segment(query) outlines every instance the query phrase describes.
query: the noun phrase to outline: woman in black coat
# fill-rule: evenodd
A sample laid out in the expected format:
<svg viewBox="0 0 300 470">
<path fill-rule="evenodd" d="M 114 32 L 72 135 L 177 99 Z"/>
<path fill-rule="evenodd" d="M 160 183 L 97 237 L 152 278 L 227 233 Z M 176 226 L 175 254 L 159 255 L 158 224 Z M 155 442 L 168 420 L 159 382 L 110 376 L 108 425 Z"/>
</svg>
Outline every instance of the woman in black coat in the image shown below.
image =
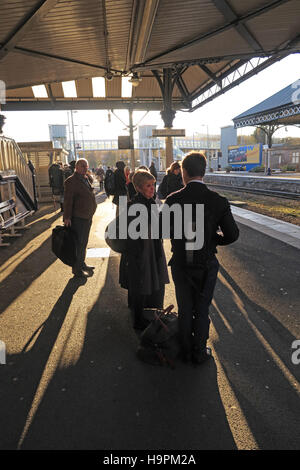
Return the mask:
<svg viewBox="0 0 300 470">
<path fill-rule="evenodd" d="M 164 199 L 170 194 L 184 187 L 183 186 L 181 171 L 181 167 L 179 162 L 173 162 L 167 170 L 167 174 L 164 177 L 159 187 L 158 191 L 158 195 L 160 199 Z"/>
<path fill-rule="evenodd" d="M 128 303 L 134 314 L 134 328 L 138 329 L 142 329 L 146 326 L 143 320 L 143 308 L 163 308 L 165 285 L 169 280 L 166 261 L 162 241 L 161 239 L 150 239 L 151 206 L 156 204 L 153 198 L 155 187 L 155 179 L 149 171 L 139 170 L 133 175 L 133 183 L 137 193 L 128 204 L 128 209 L 135 204 L 141 204 L 147 209 L 148 219 L 148 239 L 133 239 L 128 236 L 127 243 L 127 248 L 126 252 L 122 254 L 120 265 L 120 276 L 119 280 L 121 287 L 128 289 Z M 130 223 L 135 217 L 128 217 L 128 227 Z"/>
</svg>

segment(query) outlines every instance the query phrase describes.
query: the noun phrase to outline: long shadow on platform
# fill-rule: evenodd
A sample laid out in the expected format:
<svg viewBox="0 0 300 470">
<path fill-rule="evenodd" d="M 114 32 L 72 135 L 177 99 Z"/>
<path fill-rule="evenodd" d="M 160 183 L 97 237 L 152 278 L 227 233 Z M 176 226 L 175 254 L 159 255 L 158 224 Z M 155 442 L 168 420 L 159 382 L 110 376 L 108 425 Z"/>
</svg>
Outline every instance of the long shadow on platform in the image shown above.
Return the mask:
<svg viewBox="0 0 300 470">
<path fill-rule="evenodd" d="M 236 449 L 228 424 L 218 388 L 216 367 L 214 361 L 197 368 L 178 362 L 176 369 L 149 365 L 139 361 L 136 356 L 138 339 L 131 325 L 131 317 L 126 305 L 126 292 L 119 288 L 116 276 L 119 261 L 117 257 L 110 257 L 105 283 L 95 304 L 88 314 L 84 345 L 79 359 L 75 365 L 56 370 L 25 438 L 22 449 L 170 449 L 174 450 L 195 449 Z M 33 352 L 32 361 L 42 364 L 38 369 L 40 374 L 50 347 L 41 362 L 39 358 L 40 347 Z M 49 343 L 53 344 L 53 334 Z"/>
<path fill-rule="evenodd" d="M 260 305 L 252 301 L 238 285 L 224 268 L 220 266 L 220 272 L 235 292 L 236 298 L 222 282 L 218 281 L 218 287 L 215 297 L 215 304 L 217 308 L 212 315 L 213 323 L 220 339 L 214 346 L 230 384 L 237 398 L 250 429 L 260 449 L 299 449 L 300 402 L 298 392 L 293 388 L 299 378 L 299 366 L 292 365 L 290 348 L 294 337 L 271 313 Z"/>
<path fill-rule="evenodd" d="M 16 354 L 8 355 L 6 359 L 6 365 L 1 367 L 0 371 L 1 383 L 0 398 L 1 410 L 0 449 L 16 449 L 23 432 L 27 419 L 35 405 L 34 397 L 42 380 L 44 387 L 51 378 L 43 376 L 45 369 L 47 363 L 61 329 L 74 295 L 77 290 L 84 282 L 72 278 L 66 286 L 62 294 L 54 306 L 47 319 L 32 336 L 25 346 L 21 354 Z M 30 344 L 36 339 L 31 349 Z M 48 424 L 44 423 L 43 427 L 47 428 Z M 39 400 L 38 395 L 35 400 Z"/>
<path fill-rule="evenodd" d="M 10 238 L 9 240 L 10 246 L 6 247 L 0 247 L 0 267 L 13 256 L 17 254 L 22 250 L 26 250 L 26 245 L 34 238 L 38 236 L 50 228 L 54 221 L 61 217 L 61 212 L 55 212 L 50 216 L 53 211 L 48 208 L 41 213 L 50 215 L 45 219 L 39 220 L 39 216 L 34 221 L 34 219 L 30 222 L 28 230 L 22 231 L 23 235 L 19 238 Z"/>
<path fill-rule="evenodd" d="M 37 278 L 53 263 L 57 260 L 57 259 L 51 250 L 51 236 L 49 233 L 49 237 L 34 251 L 29 255 L 20 263 L 16 267 L 0 284 L 1 301 L 0 304 L 0 315 L 4 312 L 6 308 L 22 294 L 31 284 Z"/>
<path fill-rule="evenodd" d="M 49 229 L 55 220 L 62 216 L 62 212 L 55 212 L 53 215 L 45 220 L 36 221 L 33 226 L 25 233 L 23 237 L 19 239 L 11 246 L 6 249 L 4 253 L 0 251 L 0 267 L 6 260 L 5 268 L 0 268 L 0 280 L 1 274 L 5 274 L 5 270 L 9 268 L 11 263 L 16 261 L 13 257 L 20 251 L 20 256 L 25 257 L 23 261 L 19 263 L 16 267 L 0 284 L 0 314 L 20 295 L 29 287 L 32 282 L 36 279 L 53 263 L 57 260 L 56 256 L 52 253 L 51 246 L 51 237 L 52 231 Z M 39 247 L 27 255 L 31 248 L 25 245 L 31 242 L 34 238 L 49 230 L 48 238 L 42 242 Z M 49 205 L 41 209 L 40 215 L 51 214 L 54 209 Z M 97 196 L 97 204 L 103 203 L 107 197 L 102 193 Z M 14 259 L 14 261 L 9 262 L 9 258 Z"/>
</svg>

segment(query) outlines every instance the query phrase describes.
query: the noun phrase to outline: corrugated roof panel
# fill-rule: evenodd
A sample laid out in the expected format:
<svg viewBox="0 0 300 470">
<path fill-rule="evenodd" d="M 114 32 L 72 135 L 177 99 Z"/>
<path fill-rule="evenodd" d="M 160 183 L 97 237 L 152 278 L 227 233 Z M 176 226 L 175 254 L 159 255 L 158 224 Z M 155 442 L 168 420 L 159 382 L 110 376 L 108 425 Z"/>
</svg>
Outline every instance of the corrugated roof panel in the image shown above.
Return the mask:
<svg viewBox="0 0 300 470">
<path fill-rule="evenodd" d="M 116 2 L 115 0 L 108 0 L 106 3 L 106 15 L 108 34 L 108 52 L 110 61 L 113 68 L 121 69 L 125 69 L 128 44 L 132 10 L 132 0 L 124 0 Z"/>
<path fill-rule="evenodd" d="M 249 45 L 234 29 L 230 29 L 211 38 L 184 49 L 182 50 L 175 51 L 159 59 L 154 60 L 154 63 L 171 62 L 181 61 L 184 53 L 184 60 L 191 61 L 203 58 L 211 58 L 222 57 L 225 51 L 227 55 L 232 55 L 240 53 L 252 53 L 253 51 Z"/>
<path fill-rule="evenodd" d="M 51 85 L 50 85 L 53 96 L 53 97 L 58 98 L 63 98 L 64 96 L 62 85 L 61 83 L 51 83 Z"/>
<path fill-rule="evenodd" d="M 105 62 L 105 57 L 104 36 L 99 32 L 103 31 L 103 21 L 101 3 L 97 0 L 89 0 L 85 3 L 80 0 L 59 1 L 59 3 L 41 21 L 39 25 L 29 32 L 19 45 L 25 48 L 37 50 L 41 52 L 49 53 L 76 59 L 97 64 Z"/>
<path fill-rule="evenodd" d="M 93 97 L 92 80 L 89 78 L 84 79 L 76 80 L 75 84 L 78 98 L 80 98 Z"/>
<path fill-rule="evenodd" d="M 88 67 L 82 66 L 78 67 L 68 63 L 59 61 L 54 61 L 47 59 L 43 59 L 29 56 L 13 52 L 12 52 L 1 61 L 1 80 L 5 81 L 7 88 L 20 87 L 59 81 L 65 81 L 88 76 L 96 73 Z"/>
<path fill-rule="evenodd" d="M 249 0 L 245 1 L 237 0 L 230 0 L 228 2 L 234 11 L 239 17 L 244 15 L 259 8 L 264 7 L 266 4 L 266 0 Z"/>
<path fill-rule="evenodd" d="M 109 98 L 116 98 L 121 97 L 121 79 L 120 77 L 116 77 L 109 81 L 106 80 L 106 97 Z"/>
<path fill-rule="evenodd" d="M 70 62 L 47 57 L 43 58 L 11 51 L 3 59 L 0 52 L 1 80 L 5 81 L 7 88 L 52 83 L 51 87 L 54 98 L 64 98 L 59 81 L 79 80 L 77 86 L 78 96 L 81 100 L 92 95 L 92 83 L 85 78 L 104 75 L 104 70 L 80 65 L 77 61 L 100 65 L 105 68 L 110 60 L 112 68 L 123 70 L 126 62 L 134 2 L 129 0 L 81 0 L 58 0 L 57 4 L 19 41 L 18 45 L 36 51 L 69 58 Z M 222 29 L 228 22 L 213 0 L 160 0 L 146 53 L 146 59 L 206 34 L 211 37 L 186 48 L 179 49 L 152 63 L 159 69 L 166 64 L 173 66 L 175 62 L 196 61 L 202 58 L 211 58 L 220 62 L 205 65 L 215 74 L 226 69 L 226 56 L 242 57 L 246 53 L 254 54 L 251 46 L 234 27 L 212 36 L 211 33 L 218 28 Z M 283 42 L 294 38 L 299 32 L 300 0 L 290 0 L 262 15 L 254 18 L 246 23 L 247 28 L 262 46 L 268 50 L 276 48 Z M 43 3 L 39 0 L 1 0 L 0 41 L 7 40 L 33 9 Z M 198 66 L 191 66 L 184 74 L 183 78 L 189 91 L 199 90 L 205 84 L 214 82 Z M 132 94 L 138 98 L 146 97 L 161 98 L 160 88 L 155 78 L 150 78 L 151 71 L 142 70 L 147 75 Z M 271 4 L 270 0 L 227 0 L 228 5 L 232 6 L 237 15 L 244 15 L 258 8 Z M 111 81 L 106 81 L 106 97 L 119 99 L 121 95 L 121 77 L 116 77 Z M 103 4 L 106 8 L 108 57 L 106 51 L 104 29 Z M 144 1 L 137 0 L 136 5 L 142 14 L 144 7 Z M 132 40 L 138 37 L 142 30 L 138 29 L 132 35 Z M 179 97 L 179 89 L 175 87 L 173 97 Z M 300 51 L 300 40 L 296 50 Z"/>
<path fill-rule="evenodd" d="M 26 2 L 23 0 L 19 1 L 15 0 L 2 0 L 1 3 L 0 28 L 0 42 L 4 43 L 15 29 L 18 24 L 23 21 L 26 16 L 33 10 L 36 5 L 40 3 L 38 0 L 27 0 Z"/>
<path fill-rule="evenodd" d="M 197 66 L 190 66 L 182 76 L 187 87 L 190 93 L 195 92 L 193 91 L 199 87 L 199 83 L 202 83 L 209 79 L 206 73 Z"/>
<path fill-rule="evenodd" d="M 192 0 L 183 2 L 180 0 L 164 0 L 159 3 L 156 19 L 153 27 L 149 46 L 147 51 L 146 58 L 147 59 L 161 52 L 182 43 L 195 37 L 202 33 L 208 32 L 215 28 L 224 24 L 224 17 L 215 7 L 211 0 Z"/>
<path fill-rule="evenodd" d="M 270 50 L 283 43 L 295 37 L 300 34 L 300 0 L 292 0 L 288 2 L 288 9 L 286 3 L 266 13 L 247 22 L 246 25 L 256 38 L 262 45 L 265 50 Z M 275 30 L 277 34 L 273 34 Z"/>
<path fill-rule="evenodd" d="M 218 75 L 219 72 L 224 72 L 229 68 L 234 65 L 239 61 L 237 60 L 236 60 L 228 62 L 229 61 L 221 61 L 217 63 L 213 63 L 209 64 L 206 65 L 209 70 L 213 73 L 217 75 Z"/>
<path fill-rule="evenodd" d="M 160 88 L 157 81 L 153 76 L 153 78 L 149 77 L 143 77 L 141 82 L 140 83 L 137 87 L 133 87 L 133 97 L 150 97 L 159 98 L 161 97 L 161 93 Z"/>
<path fill-rule="evenodd" d="M 6 90 L 6 97 L 9 98 L 21 98 L 19 97 L 26 98 L 34 98 L 34 96 L 33 91 L 31 87 L 23 87 L 25 88 L 21 88 L 10 90 Z"/>
</svg>

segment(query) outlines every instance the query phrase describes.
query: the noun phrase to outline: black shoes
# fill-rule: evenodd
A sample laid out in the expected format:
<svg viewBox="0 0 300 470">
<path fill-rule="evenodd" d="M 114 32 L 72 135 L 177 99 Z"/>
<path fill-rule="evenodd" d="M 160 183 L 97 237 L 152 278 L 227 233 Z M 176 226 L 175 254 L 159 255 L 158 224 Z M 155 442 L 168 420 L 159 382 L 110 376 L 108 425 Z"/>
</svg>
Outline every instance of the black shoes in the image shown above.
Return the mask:
<svg viewBox="0 0 300 470">
<path fill-rule="evenodd" d="M 202 364 L 213 357 L 212 354 L 211 348 L 206 348 L 202 350 L 200 350 L 192 351 L 192 353 L 188 352 L 181 352 L 180 355 L 180 359 L 185 363 L 191 363 L 195 365 L 200 365 Z"/>
<path fill-rule="evenodd" d="M 193 364 L 198 365 L 200 365 L 207 361 L 213 357 L 212 354 L 211 348 L 206 347 L 204 350 L 196 351 L 193 352 L 192 356 L 192 360 Z"/>
<path fill-rule="evenodd" d="M 82 269 L 83 271 L 88 273 L 89 276 L 91 276 L 95 273 L 94 272 L 95 267 L 91 266 L 89 266 L 85 265 Z"/>
<path fill-rule="evenodd" d="M 87 276 L 87 275 L 83 270 L 79 270 L 77 271 L 73 271 L 74 277 L 77 278 L 86 278 Z"/>
</svg>

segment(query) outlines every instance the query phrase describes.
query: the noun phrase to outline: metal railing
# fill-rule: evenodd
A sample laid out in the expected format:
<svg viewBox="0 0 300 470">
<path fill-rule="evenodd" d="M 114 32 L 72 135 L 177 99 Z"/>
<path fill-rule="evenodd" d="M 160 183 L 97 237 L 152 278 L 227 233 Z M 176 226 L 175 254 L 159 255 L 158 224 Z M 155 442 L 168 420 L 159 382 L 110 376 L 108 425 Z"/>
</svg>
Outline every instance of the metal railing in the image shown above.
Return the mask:
<svg viewBox="0 0 300 470">
<path fill-rule="evenodd" d="M 22 184 L 29 195 L 33 202 L 35 201 L 34 189 L 33 182 L 32 173 L 21 151 L 16 142 L 12 139 L 4 136 L 0 136 L 0 171 L 13 171 L 19 179 Z"/>
<path fill-rule="evenodd" d="M 98 150 L 118 150 L 118 139 L 103 139 L 101 140 L 76 140 L 75 143 L 76 149 L 81 151 Z M 220 149 L 220 141 L 209 140 L 205 139 L 186 139 L 174 138 L 173 143 L 174 147 L 186 149 L 200 149 L 204 150 L 209 149 Z M 165 148 L 165 139 L 149 138 L 147 139 L 138 139 L 134 140 L 134 148 L 138 150 L 157 149 L 161 149 Z M 73 142 L 67 142 L 66 146 L 68 150 L 73 148 Z"/>
</svg>

